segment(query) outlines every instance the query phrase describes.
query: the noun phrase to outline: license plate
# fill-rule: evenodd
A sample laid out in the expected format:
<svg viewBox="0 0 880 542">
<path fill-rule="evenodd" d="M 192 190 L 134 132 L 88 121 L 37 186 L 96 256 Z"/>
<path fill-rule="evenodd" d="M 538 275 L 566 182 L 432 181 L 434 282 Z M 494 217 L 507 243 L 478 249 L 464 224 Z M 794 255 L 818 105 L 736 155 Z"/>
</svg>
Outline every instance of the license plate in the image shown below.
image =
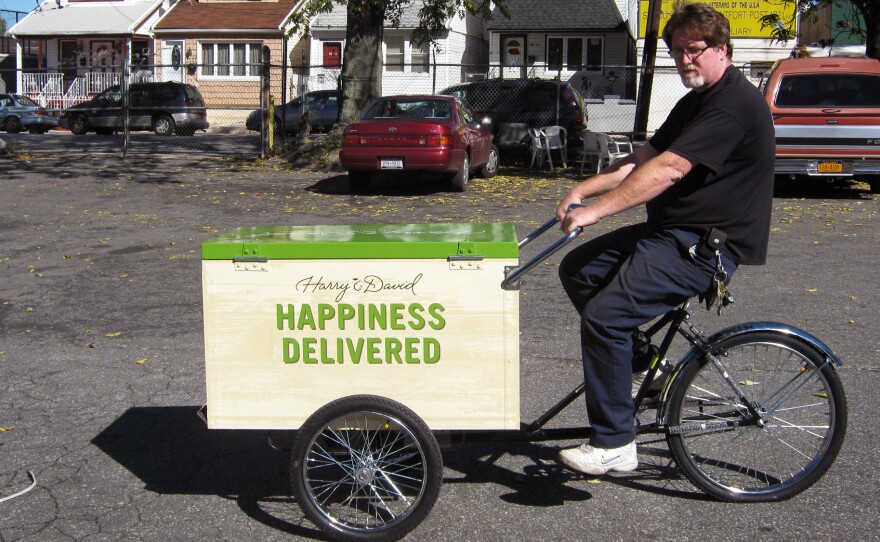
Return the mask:
<svg viewBox="0 0 880 542">
<path fill-rule="evenodd" d="M 817 166 L 817 173 L 842 173 L 843 169 L 842 163 L 838 162 L 819 162 Z"/>
<path fill-rule="evenodd" d="M 403 158 L 380 158 L 380 169 L 403 169 Z"/>
</svg>

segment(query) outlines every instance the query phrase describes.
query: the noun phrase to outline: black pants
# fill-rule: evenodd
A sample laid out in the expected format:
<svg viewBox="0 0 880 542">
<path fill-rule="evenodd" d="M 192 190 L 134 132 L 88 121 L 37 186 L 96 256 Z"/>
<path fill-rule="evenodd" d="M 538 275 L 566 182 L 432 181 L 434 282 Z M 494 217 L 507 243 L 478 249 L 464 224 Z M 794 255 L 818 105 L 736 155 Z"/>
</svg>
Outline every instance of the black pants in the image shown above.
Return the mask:
<svg viewBox="0 0 880 542">
<path fill-rule="evenodd" d="M 587 410 L 592 431 L 590 442 L 594 447 L 611 448 L 623 446 L 635 440 L 633 401 L 631 393 L 632 363 L 632 333 L 636 328 L 710 288 L 716 268 L 715 258 L 693 260 L 688 254 L 688 248 L 699 241 L 699 233 L 677 229 L 654 231 L 642 223 L 620 229 L 592 240 L 573 250 L 563 259 L 559 271 L 563 286 L 581 317 L 581 340 L 586 392 Z M 723 266 L 730 276 L 737 266 L 728 258 L 722 257 Z"/>
</svg>

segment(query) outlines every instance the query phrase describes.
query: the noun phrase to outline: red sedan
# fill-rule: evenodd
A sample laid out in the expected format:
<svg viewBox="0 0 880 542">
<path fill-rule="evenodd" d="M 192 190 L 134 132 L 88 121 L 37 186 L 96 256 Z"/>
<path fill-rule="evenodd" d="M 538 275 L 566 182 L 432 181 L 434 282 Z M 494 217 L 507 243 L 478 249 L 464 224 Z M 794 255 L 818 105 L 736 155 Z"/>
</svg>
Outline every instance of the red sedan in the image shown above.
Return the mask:
<svg viewBox="0 0 880 542">
<path fill-rule="evenodd" d="M 359 121 L 345 127 L 340 155 L 341 165 L 348 171 L 352 190 L 359 191 L 367 188 L 372 173 L 449 172 L 454 190 L 465 191 L 472 171 L 477 169 L 484 178 L 496 175 L 498 167 L 498 150 L 493 143 L 493 135 L 489 126 L 481 124 L 467 105 L 457 98 L 449 96 L 390 96 L 375 99 L 364 111 Z"/>
</svg>

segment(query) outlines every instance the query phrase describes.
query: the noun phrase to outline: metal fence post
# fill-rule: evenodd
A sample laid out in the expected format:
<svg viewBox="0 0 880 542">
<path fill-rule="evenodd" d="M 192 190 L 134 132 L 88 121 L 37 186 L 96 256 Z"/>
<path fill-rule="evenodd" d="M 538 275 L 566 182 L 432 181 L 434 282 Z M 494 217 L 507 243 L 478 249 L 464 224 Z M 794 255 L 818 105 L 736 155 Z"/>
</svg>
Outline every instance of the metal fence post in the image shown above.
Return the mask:
<svg viewBox="0 0 880 542">
<path fill-rule="evenodd" d="M 261 158 L 266 158 L 269 147 L 269 134 L 268 123 L 271 122 L 269 107 L 270 73 L 270 52 L 269 47 L 264 45 L 262 50 L 261 83 L 261 108 L 262 112 L 261 133 Z"/>
<path fill-rule="evenodd" d="M 130 68 L 127 47 L 126 45 L 126 54 L 124 55 L 122 73 L 122 93 L 123 97 L 122 101 L 123 139 L 123 160 L 125 157 L 130 145 L 130 87 L 129 70 Z"/>
</svg>

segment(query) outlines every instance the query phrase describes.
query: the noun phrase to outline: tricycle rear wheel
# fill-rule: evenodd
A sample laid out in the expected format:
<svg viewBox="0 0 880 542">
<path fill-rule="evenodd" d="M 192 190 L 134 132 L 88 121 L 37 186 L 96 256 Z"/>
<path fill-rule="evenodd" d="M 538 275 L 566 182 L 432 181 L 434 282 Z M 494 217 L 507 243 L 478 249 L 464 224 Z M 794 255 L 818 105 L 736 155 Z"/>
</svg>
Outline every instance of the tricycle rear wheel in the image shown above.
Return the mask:
<svg viewBox="0 0 880 542">
<path fill-rule="evenodd" d="M 427 426 L 414 412 L 402 405 L 383 397 L 362 395 L 340 399 L 325 406 L 312 415 L 297 432 L 291 458 L 291 475 L 295 497 L 306 516 L 331 539 L 346 541 L 387 541 L 400 539 L 422 522 L 438 498 L 442 477 L 442 458 L 439 445 Z"/>
</svg>

